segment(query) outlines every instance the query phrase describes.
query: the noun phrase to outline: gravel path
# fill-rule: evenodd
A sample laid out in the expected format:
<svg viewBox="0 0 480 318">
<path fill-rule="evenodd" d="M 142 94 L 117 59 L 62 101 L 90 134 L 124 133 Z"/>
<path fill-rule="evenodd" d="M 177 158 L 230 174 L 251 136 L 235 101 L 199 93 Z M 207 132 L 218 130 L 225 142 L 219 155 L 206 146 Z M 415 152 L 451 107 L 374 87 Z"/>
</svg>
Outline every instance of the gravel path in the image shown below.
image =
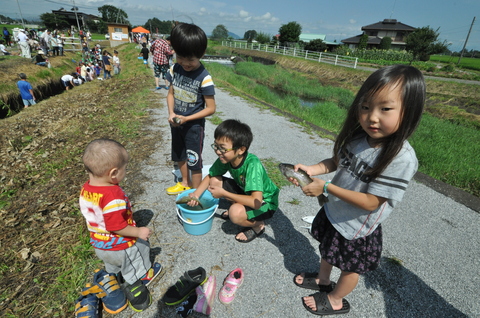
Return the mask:
<svg viewBox="0 0 480 318">
<path fill-rule="evenodd" d="M 168 126 L 166 106 L 150 110 L 155 120 L 150 133 L 162 135 L 164 142 L 158 145 L 157 151 L 145 162 L 144 174 L 150 179 L 144 195 L 134 199 L 136 218 L 154 229 L 155 235 L 151 238 L 152 250 L 165 269 L 164 276 L 152 283 L 150 288 L 155 302 L 147 311 L 137 314 L 129 308 L 115 317 L 177 317 L 174 307 L 164 306 L 160 300 L 165 292 L 185 271 L 202 266 L 209 274 L 217 277 L 217 294 L 226 275 L 235 268 L 242 267 L 245 279 L 231 305 L 223 305 L 216 298 L 211 317 L 216 318 L 235 317 L 242 318 L 314 317 L 302 307 L 301 298 L 311 292 L 297 287 L 291 282 L 295 274 L 304 271 L 317 271 L 319 263 L 318 244 L 309 235 L 302 217 L 316 214 L 319 208 L 316 199 L 304 196 L 300 189 L 292 186 L 282 188 L 280 195 L 280 208 L 268 223 L 265 235 L 247 244 L 238 243 L 233 239 L 239 228 L 215 216 L 211 231 L 204 235 L 196 236 L 187 234 L 177 220 L 175 208 L 175 197 L 166 195 L 165 189 L 175 183 L 170 160 L 170 131 Z M 379 269 L 361 277 L 358 286 L 347 298 L 352 310 L 343 317 L 480 317 L 479 291 L 480 279 L 479 239 L 480 214 L 420 183 L 412 182 L 402 203 L 383 224 L 384 234 L 384 247 L 383 260 Z M 216 88 L 217 115 L 223 119 L 236 118 L 249 124 L 254 132 L 254 140 L 250 151 L 262 159 L 271 158 L 281 162 L 311 164 L 331 155 L 333 143 L 305 132 L 302 127 L 236 96 Z M 204 156 L 204 164 L 211 164 L 217 158 L 209 146 L 213 141 L 214 125 L 207 120 Z M 163 104 L 166 90 L 157 92 Z M 340 272 L 334 269 L 332 280 L 337 280 Z M 206 317 L 194 312 L 190 317 Z M 298 200 L 299 204 L 291 204 L 292 200 Z M 395 260 L 401 262 L 403 266 L 398 266 Z"/>
</svg>

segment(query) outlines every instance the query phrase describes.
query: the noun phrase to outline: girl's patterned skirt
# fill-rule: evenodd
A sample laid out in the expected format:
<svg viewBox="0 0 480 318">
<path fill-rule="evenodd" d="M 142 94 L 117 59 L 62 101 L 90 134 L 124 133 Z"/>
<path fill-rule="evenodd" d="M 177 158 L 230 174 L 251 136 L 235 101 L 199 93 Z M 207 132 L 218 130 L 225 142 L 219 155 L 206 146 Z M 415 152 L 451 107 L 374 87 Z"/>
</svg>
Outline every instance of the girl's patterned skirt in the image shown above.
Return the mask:
<svg viewBox="0 0 480 318">
<path fill-rule="evenodd" d="M 312 224 L 312 228 L 311 232 L 313 237 L 320 242 L 319 247 L 321 257 L 329 263 L 343 271 L 363 274 L 377 268 L 380 262 L 382 247 L 382 230 L 380 225 L 368 236 L 356 239 L 350 240 L 345 239 L 334 227 L 328 219 L 323 207 L 317 214 Z"/>
</svg>

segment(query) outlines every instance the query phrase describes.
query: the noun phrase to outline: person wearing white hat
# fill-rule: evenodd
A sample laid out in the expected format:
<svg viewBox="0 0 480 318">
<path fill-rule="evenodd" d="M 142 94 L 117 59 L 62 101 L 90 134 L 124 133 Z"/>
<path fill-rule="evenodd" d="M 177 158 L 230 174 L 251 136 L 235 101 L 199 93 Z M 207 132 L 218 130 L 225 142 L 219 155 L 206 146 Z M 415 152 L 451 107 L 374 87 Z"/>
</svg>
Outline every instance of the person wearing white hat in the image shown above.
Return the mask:
<svg viewBox="0 0 480 318">
<path fill-rule="evenodd" d="M 18 33 L 16 37 L 21 50 L 21 56 L 27 58 L 31 58 L 30 46 L 29 45 L 27 41 L 28 41 L 28 37 L 27 36 L 24 32 L 26 32 L 22 29 L 19 29 Z"/>
<path fill-rule="evenodd" d="M 46 54 L 42 51 L 44 50 L 39 50 L 36 55 L 35 60 L 36 65 L 44 66 L 48 66 L 47 65 L 48 60 L 42 55 Z"/>
</svg>

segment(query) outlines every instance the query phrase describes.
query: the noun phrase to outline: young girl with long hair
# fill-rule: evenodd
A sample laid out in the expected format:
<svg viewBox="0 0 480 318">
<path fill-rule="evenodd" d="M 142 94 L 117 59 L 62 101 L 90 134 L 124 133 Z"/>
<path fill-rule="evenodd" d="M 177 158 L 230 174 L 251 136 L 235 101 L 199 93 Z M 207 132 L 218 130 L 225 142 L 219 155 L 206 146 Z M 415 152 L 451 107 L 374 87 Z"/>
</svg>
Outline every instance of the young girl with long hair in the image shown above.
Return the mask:
<svg viewBox="0 0 480 318">
<path fill-rule="evenodd" d="M 358 283 L 359 275 L 377 268 L 380 262 L 382 247 L 382 223 L 402 199 L 409 182 L 417 171 L 418 163 L 414 150 L 407 140 L 418 126 L 424 107 L 426 87 L 423 76 L 419 70 L 411 66 L 403 65 L 394 65 L 377 70 L 364 82 L 350 108 L 342 128 L 334 144 L 333 157 L 312 165 L 296 164 L 295 169 L 303 169 L 311 176 L 320 175 L 336 171 L 332 181 L 326 181 L 313 177 L 314 182 L 301 188 L 307 196 L 327 195 L 327 201 L 317 214 L 312 224 L 311 234 L 320 242 L 319 246 L 321 257 L 320 269 L 318 273 L 302 273 L 294 277 L 294 282 L 297 286 L 319 291 L 302 299 L 304 307 L 310 312 L 317 315 L 348 313 L 351 307 L 344 297 L 351 293 Z M 333 266 L 340 269 L 341 273 L 337 283 L 331 281 L 330 276 Z M 289 180 L 298 186 L 294 179 Z"/>
</svg>

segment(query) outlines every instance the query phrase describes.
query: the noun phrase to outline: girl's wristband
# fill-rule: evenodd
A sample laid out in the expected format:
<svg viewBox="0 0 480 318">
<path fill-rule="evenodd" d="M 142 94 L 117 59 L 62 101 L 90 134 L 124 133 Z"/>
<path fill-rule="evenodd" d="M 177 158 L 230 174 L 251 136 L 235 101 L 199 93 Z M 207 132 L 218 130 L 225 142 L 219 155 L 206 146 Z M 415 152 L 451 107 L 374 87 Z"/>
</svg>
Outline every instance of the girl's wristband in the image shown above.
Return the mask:
<svg viewBox="0 0 480 318">
<path fill-rule="evenodd" d="M 332 182 L 330 181 L 326 181 L 323 188 L 323 194 L 324 196 L 328 196 L 328 185 Z"/>
</svg>

